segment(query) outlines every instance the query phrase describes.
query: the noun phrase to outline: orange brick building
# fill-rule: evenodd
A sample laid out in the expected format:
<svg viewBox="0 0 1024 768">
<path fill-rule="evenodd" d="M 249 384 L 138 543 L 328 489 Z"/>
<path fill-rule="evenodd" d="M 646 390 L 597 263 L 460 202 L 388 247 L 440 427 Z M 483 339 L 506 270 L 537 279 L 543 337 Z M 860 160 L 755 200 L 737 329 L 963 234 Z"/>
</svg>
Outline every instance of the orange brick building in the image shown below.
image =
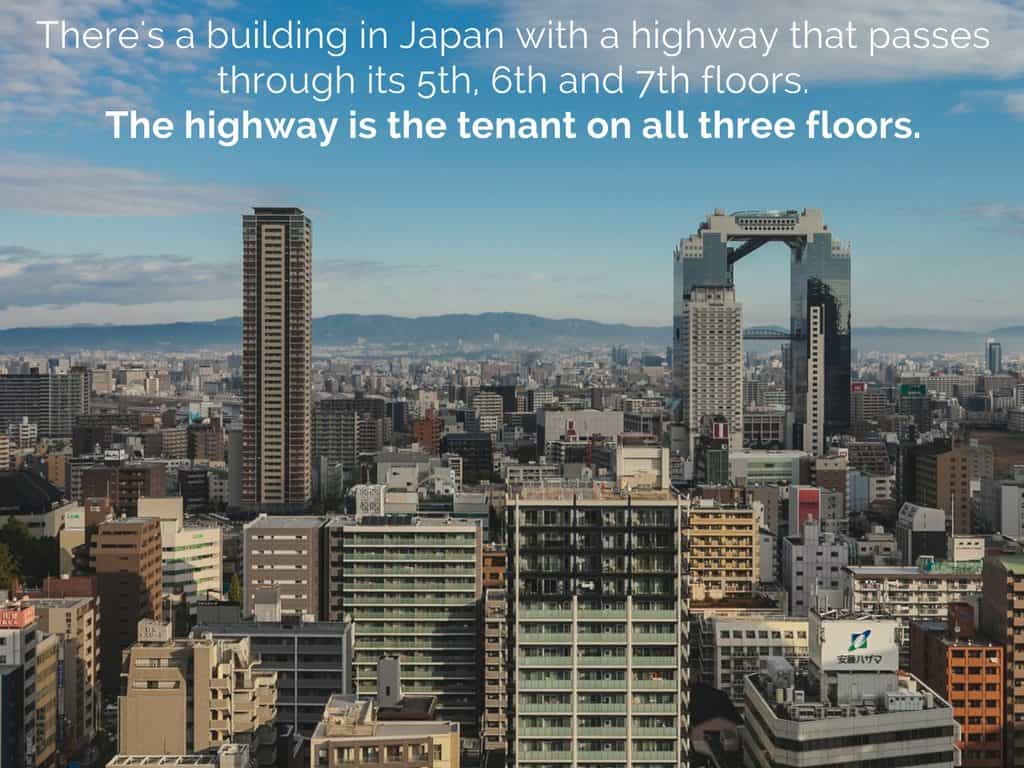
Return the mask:
<svg viewBox="0 0 1024 768">
<path fill-rule="evenodd" d="M 962 753 L 962 768 L 999 768 L 1003 767 L 1004 685 L 1004 645 L 978 637 L 976 633 L 973 607 L 965 603 L 951 603 L 947 620 L 914 622 L 911 626 L 911 672 L 949 702 L 953 706 L 955 720 L 961 725 L 961 740 L 957 744 Z"/>
<path fill-rule="evenodd" d="M 504 546 L 491 543 L 484 546 L 482 557 L 482 586 L 484 590 L 491 589 L 504 589 L 506 585 L 507 553 Z"/>
</svg>

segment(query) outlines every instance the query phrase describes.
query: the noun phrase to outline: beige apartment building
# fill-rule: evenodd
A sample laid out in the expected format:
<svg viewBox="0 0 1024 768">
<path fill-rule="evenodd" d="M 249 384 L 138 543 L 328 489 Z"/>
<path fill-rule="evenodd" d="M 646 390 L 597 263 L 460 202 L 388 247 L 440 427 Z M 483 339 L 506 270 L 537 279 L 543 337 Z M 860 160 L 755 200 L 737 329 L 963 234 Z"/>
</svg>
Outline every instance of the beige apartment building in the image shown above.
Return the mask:
<svg viewBox="0 0 1024 768">
<path fill-rule="evenodd" d="M 89 597 L 67 597 L 63 598 L 32 598 L 27 602 L 35 608 L 38 626 L 41 631 L 59 637 L 62 644 L 63 673 L 60 693 L 63 697 L 63 743 L 66 750 L 76 751 L 90 743 L 95 737 L 102 704 L 100 689 L 100 641 L 99 618 L 96 599 Z"/>
<path fill-rule="evenodd" d="M 243 615 L 247 616 L 253 614 L 257 591 L 266 588 L 277 588 L 283 615 L 320 617 L 321 552 L 320 537 L 326 518 L 306 516 L 270 516 L 263 514 L 243 527 L 243 577 L 244 600 Z"/>
<path fill-rule="evenodd" d="M 749 596 L 757 587 L 759 570 L 759 519 L 755 510 L 745 506 L 722 504 L 714 500 L 697 498 L 684 501 L 684 514 L 688 521 L 684 530 L 689 546 L 691 598 L 697 603 L 707 600 L 719 600 L 741 596 Z"/>
<path fill-rule="evenodd" d="M 270 766 L 276 762 L 276 673 L 259 670 L 251 653 L 248 638 L 235 641 L 217 640 L 207 637 L 192 639 L 171 639 L 170 625 L 153 621 L 141 621 L 139 625 L 139 640 L 126 654 L 122 672 L 122 688 L 118 703 L 118 752 L 127 755 L 185 755 L 216 749 L 228 742 L 249 745 L 255 766 Z"/>
<path fill-rule="evenodd" d="M 59 712 L 58 703 L 58 664 L 60 652 L 60 639 L 54 635 L 44 635 L 36 647 L 35 729 L 36 740 L 35 768 L 54 768 L 57 764 L 57 737 Z"/>
<path fill-rule="evenodd" d="M 400 702 L 397 706 L 379 706 L 374 700 L 359 700 L 343 695 L 333 695 L 329 701 L 311 741 L 311 768 L 361 768 L 373 766 L 387 766 L 391 768 L 460 768 L 460 741 L 457 723 L 433 720 L 432 697 L 415 697 L 404 705 Z"/>
<path fill-rule="evenodd" d="M 484 700 L 481 727 L 481 745 L 485 752 L 505 751 L 507 744 L 507 594 L 504 589 L 486 589 L 484 603 L 483 655 L 484 673 Z"/>
</svg>

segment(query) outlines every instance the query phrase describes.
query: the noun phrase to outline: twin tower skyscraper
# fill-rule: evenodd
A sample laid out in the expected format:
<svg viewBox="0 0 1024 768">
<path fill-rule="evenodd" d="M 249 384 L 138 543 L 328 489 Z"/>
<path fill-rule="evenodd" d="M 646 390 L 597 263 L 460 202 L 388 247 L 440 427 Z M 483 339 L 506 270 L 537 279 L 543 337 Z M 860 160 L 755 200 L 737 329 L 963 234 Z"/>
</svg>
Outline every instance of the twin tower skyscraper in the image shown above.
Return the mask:
<svg viewBox="0 0 1024 768">
<path fill-rule="evenodd" d="M 850 415 L 851 343 L 850 297 L 851 267 L 849 244 L 836 239 L 826 225 L 820 209 L 797 211 L 747 211 L 728 214 L 718 209 L 701 224 L 696 233 L 681 241 L 674 253 L 674 351 L 673 390 L 678 404 L 673 432 L 673 447 L 692 457 L 697 438 L 714 430 L 714 437 L 728 436 L 730 447 L 739 448 L 743 443 L 743 387 L 744 369 L 742 311 L 734 292 L 734 266 L 745 256 L 769 243 L 780 242 L 789 248 L 791 281 L 786 378 L 788 407 L 792 415 L 788 445 L 818 456 L 825 452 L 829 437 L 848 432 Z"/>
</svg>

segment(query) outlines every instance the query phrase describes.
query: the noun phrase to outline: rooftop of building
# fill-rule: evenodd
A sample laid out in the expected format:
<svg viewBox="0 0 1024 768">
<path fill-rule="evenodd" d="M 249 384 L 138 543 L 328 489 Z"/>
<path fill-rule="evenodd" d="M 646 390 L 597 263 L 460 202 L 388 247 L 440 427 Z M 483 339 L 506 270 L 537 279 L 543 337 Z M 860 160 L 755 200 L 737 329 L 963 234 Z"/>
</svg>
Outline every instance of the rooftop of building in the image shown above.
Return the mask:
<svg viewBox="0 0 1024 768">
<path fill-rule="evenodd" d="M 347 518 L 340 525 L 352 526 L 356 529 L 355 533 L 370 533 L 391 532 L 401 529 L 415 529 L 422 532 L 457 532 L 462 533 L 478 530 L 477 523 L 444 515 L 432 516 L 421 516 L 414 514 L 382 514 L 380 515 L 367 515 L 357 519 Z"/>
<path fill-rule="evenodd" d="M 62 501 L 63 495 L 61 490 L 36 473 L 28 470 L 13 471 L 0 471 L 0 514 L 17 514 L 21 515 L 42 514 L 49 511 Z"/>
<path fill-rule="evenodd" d="M 856 703 L 836 704 L 829 700 L 827 692 L 823 692 L 817 677 L 802 670 L 790 682 L 790 689 L 782 695 L 783 700 L 779 701 L 779 687 L 769 673 L 754 673 L 747 678 L 764 702 L 779 719 L 800 722 L 877 716 L 902 715 L 909 711 L 940 710 L 950 710 L 950 705 L 915 676 L 905 672 L 891 673 L 890 687 L 870 697 L 866 695 Z"/>
<path fill-rule="evenodd" d="M 284 515 L 274 516 L 262 514 L 245 525 L 246 529 L 284 529 L 317 528 L 323 525 L 326 518 L 318 516 Z"/>
<path fill-rule="evenodd" d="M 603 483 L 561 481 L 556 483 L 525 484 L 517 487 L 515 492 L 510 494 L 510 500 L 514 502 L 547 501 L 570 503 L 576 501 L 663 501 L 676 502 L 680 501 L 679 495 L 670 489 L 640 488 L 621 489 L 614 485 Z"/>
<path fill-rule="evenodd" d="M 733 625 L 741 625 L 746 626 L 764 622 L 808 625 L 809 619 L 805 616 L 784 615 L 781 608 L 776 611 L 774 610 L 760 614 L 752 613 L 745 613 L 738 615 L 729 615 L 721 616 L 713 614 L 708 614 L 703 617 L 705 621 L 713 623 L 722 628 Z"/>
<path fill-rule="evenodd" d="M 37 597 L 29 594 L 27 598 L 34 607 L 41 608 L 69 608 L 81 605 L 88 605 L 92 603 L 95 598 L 83 596 L 49 597 Z"/>
<path fill-rule="evenodd" d="M 160 518 L 148 517 L 133 517 L 121 516 L 103 521 L 99 526 L 101 530 L 106 527 L 126 526 L 135 527 L 158 526 L 160 522 Z"/>
<path fill-rule="evenodd" d="M 220 765 L 220 758 L 215 754 L 173 755 L 125 755 L 117 754 L 106 764 L 106 768 L 142 768 L 150 766 L 158 767 L 162 766 L 170 768 L 176 766 L 183 768 L 204 768 L 208 766 L 215 767 Z"/>
<path fill-rule="evenodd" d="M 229 743 L 223 745 L 215 752 L 211 751 L 187 755 L 130 755 L 120 754 L 116 755 L 106 764 L 106 768 L 129 768 L 155 766 L 190 768 L 204 768 L 208 766 L 234 765 L 239 758 L 248 756 L 248 747 L 243 745 Z"/>
<path fill-rule="evenodd" d="M 912 624 L 930 635 L 935 636 L 948 646 L 959 646 L 985 648 L 1003 648 L 1002 644 L 991 641 L 984 637 L 975 635 L 969 636 L 953 636 L 950 632 L 950 628 L 948 620 L 933 619 L 913 621 Z"/>
<path fill-rule="evenodd" d="M 952 577 L 968 575 L 980 576 L 983 565 L 983 560 L 973 560 L 962 562 L 956 562 L 944 560 L 935 560 L 926 568 L 915 566 L 859 565 L 848 565 L 843 567 L 855 576 L 866 578 L 911 578 Z M 1024 574 L 1024 556 L 1011 556 L 1020 558 L 1020 573 Z"/>
<path fill-rule="evenodd" d="M 730 460 L 734 458 L 772 458 L 791 459 L 808 457 L 811 455 L 804 451 L 792 449 L 765 449 L 742 448 L 734 450 L 731 448 L 729 454 Z"/>
<path fill-rule="evenodd" d="M 272 622 L 244 619 L 237 622 L 214 622 L 197 624 L 192 631 L 193 637 L 200 637 L 206 634 L 221 635 L 255 636 L 292 635 L 334 635 L 343 636 L 348 630 L 352 623 L 350 615 L 346 615 L 341 619 L 334 621 L 301 621 L 296 617 L 286 617 L 282 621 Z"/>
<path fill-rule="evenodd" d="M 261 216 L 272 215 L 300 216 L 305 214 L 302 208 L 295 207 L 253 206 L 253 215 Z"/>
<path fill-rule="evenodd" d="M 379 708 L 374 700 L 361 700 L 345 694 L 332 694 L 326 705 L 323 715 L 314 732 L 313 739 L 373 739 L 442 736 L 458 731 L 458 724 L 433 719 L 436 700 L 434 696 L 403 696 L 398 706 Z"/>
<path fill-rule="evenodd" d="M 1003 555 L 993 558 L 1003 565 L 1006 570 L 1016 576 L 1024 576 L 1024 554 L 1014 554 L 1010 555 Z"/>
</svg>

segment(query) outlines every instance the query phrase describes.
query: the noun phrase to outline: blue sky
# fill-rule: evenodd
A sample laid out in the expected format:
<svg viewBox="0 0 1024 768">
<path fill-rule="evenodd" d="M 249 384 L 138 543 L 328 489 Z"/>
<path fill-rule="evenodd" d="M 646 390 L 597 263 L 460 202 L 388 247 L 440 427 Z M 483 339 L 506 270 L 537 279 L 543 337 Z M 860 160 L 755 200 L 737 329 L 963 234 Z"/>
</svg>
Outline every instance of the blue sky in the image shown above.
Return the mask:
<svg viewBox="0 0 1024 768">
<path fill-rule="evenodd" d="M 421 314 L 507 310 L 645 324 L 670 323 L 672 247 L 713 209 L 822 207 L 835 234 L 854 243 L 854 324 L 985 329 L 1024 321 L 1021 310 L 1024 142 L 1024 3 L 993 0 L 913 2 L 895 10 L 880 0 L 856 0 L 818 24 L 863 19 L 889 24 L 991 25 L 993 48 L 985 53 L 893 55 L 867 60 L 862 52 L 793 59 L 786 54 L 759 62 L 729 53 L 675 62 L 691 69 L 712 59 L 728 68 L 801 69 L 810 92 L 802 97 L 669 97 L 642 102 L 627 97 L 452 97 L 423 104 L 410 97 L 343 100 L 320 106 L 306 98 L 224 99 L 213 93 L 215 66 L 315 70 L 339 64 L 360 70 L 370 61 L 411 71 L 432 59 L 400 51 L 332 59 L 320 53 L 120 54 L 43 51 L 36 18 L 64 18 L 73 23 L 205 24 L 208 18 L 241 25 L 264 15 L 284 21 L 281 4 L 208 0 L 188 4 L 143 0 L 13 0 L 0 29 L 0 327 L 83 322 L 142 322 L 223 317 L 240 313 L 240 215 L 254 202 L 304 206 L 314 221 L 314 312 Z M 797 116 L 819 106 L 840 115 L 911 115 L 923 138 L 916 142 L 471 143 L 337 142 L 325 150 L 312 144 L 255 142 L 228 149 L 201 143 L 112 141 L 103 110 L 128 107 L 179 118 L 185 109 L 308 115 L 344 114 L 351 105 L 376 116 L 402 107 L 449 117 L 462 108 L 481 114 L 658 114 L 667 108 Z M 438 25 L 518 24 L 562 16 L 596 27 L 627 22 L 619 1 L 448 0 L 443 2 L 295 3 L 289 11 L 308 25 L 357 24 L 360 18 L 401 31 L 411 18 Z M 738 265 L 738 286 L 749 324 L 785 322 L 788 288 L 786 254 L 766 248 Z M 799 0 L 775 3 L 768 18 L 751 2 L 708 11 L 712 4 L 649 0 L 630 4 L 629 16 L 679 22 L 787 24 L 803 12 Z M 629 69 L 667 60 L 651 54 L 593 52 L 546 57 L 549 69 L 604 68 L 622 59 Z M 507 53 L 462 53 L 447 61 L 469 68 L 480 81 Z"/>
</svg>

